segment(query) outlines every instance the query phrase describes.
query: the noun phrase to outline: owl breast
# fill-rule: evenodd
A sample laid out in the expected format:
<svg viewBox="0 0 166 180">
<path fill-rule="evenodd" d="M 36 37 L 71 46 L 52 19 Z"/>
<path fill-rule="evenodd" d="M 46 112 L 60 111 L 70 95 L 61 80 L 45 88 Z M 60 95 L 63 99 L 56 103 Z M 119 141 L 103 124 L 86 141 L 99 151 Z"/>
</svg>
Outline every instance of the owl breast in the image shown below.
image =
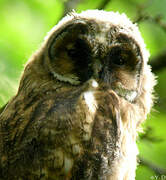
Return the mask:
<svg viewBox="0 0 166 180">
<path fill-rule="evenodd" d="M 55 166 L 54 169 L 51 162 L 50 166 L 50 170 L 48 164 L 48 158 L 46 160 L 47 174 L 53 174 L 53 177 L 56 177 L 58 172 L 61 179 L 64 175 L 70 177 L 70 173 L 72 169 L 72 178 L 77 179 L 97 179 L 103 177 L 107 177 L 111 174 L 110 170 L 114 163 L 119 157 L 119 127 L 120 115 L 118 109 L 118 99 L 117 95 L 113 92 L 92 89 L 93 90 L 86 90 L 82 92 L 82 90 L 71 92 L 69 96 L 66 93 L 65 102 L 64 99 L 64 94 L 61 98 L 58 94 L 58 99 L 54 98 L 55 100 L 52 107 L 48 112 L 46 123 L 42 127 L 41 132 L 42 136 L 41 137 L 42 141 L 48 142 L 45 148 L 46 157 L 51 158 Z M 55 171 L 59 167 L 61 171 Z M 59 117 L 57 118 L 54 121 L 54 117 Z"/>
</svg>

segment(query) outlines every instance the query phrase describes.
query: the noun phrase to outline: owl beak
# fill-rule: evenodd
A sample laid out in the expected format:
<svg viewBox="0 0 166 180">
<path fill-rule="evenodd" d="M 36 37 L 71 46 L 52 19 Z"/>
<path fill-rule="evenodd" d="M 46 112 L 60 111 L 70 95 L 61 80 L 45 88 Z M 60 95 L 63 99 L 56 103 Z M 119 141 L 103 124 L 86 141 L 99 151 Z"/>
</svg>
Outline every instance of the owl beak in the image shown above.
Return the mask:
<svg viewBox="0 0 166 180">
<path fill-rule="evenodd" d="M 94 73 L 93 74 L 93 78 L 97 80 L 98 78 L 99 80 L 100 76 L 102 69 L 102 65 L 100 60 L 98 59 L 96 59 L 94 64 L 93 67 Z"/>
</svg>

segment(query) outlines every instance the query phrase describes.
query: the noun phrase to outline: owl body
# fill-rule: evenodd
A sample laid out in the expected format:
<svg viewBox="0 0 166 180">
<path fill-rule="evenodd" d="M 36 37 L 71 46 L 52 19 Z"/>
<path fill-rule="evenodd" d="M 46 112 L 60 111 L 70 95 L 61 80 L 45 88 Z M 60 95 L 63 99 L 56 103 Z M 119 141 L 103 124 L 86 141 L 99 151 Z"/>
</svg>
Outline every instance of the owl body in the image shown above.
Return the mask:
<svg viewBox="0 0 166 180">
<path fill-rule="evenodd" d="M 154 77 L 147 63 L 148 55 L 144 43 L 136 26 L 131 23 L 125 15 L 121 15 L 117 13 L 94 10 L 90 10 L 79 14 L 73 13 L 67 16 L 55 26 L 45 39 L 41 48 L 34 54 L 25 67 L 17 94 L 8 103 L 0 115 L 0 179 L 28 179 L 35 180 L 40 179 L 59 180 L 80 179 L 123 180 L 135 179 L 136 159 L 138 152 L 136 145 L 136 138 L 140 123 L 144 120 L 149 112 L 152 105 L 152 93 L 155 82 Z"/>
</svg>

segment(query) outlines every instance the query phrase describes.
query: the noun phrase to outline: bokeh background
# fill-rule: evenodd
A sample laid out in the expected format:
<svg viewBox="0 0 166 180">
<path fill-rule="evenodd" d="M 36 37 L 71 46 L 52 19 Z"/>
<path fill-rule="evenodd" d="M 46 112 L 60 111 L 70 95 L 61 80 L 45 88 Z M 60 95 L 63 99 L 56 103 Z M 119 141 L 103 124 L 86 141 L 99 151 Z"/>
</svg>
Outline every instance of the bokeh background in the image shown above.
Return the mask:
<svg viewBox="0 0 166 180">
<path fill-rule="evenodd" d="M 138 145 L 140 153 L 139 159 L 140 163 L 137 169 L 136 180 L 161 179 L 166 179 L 166 109 L 166 0 L 46 0 L 0 0 L 0 106 L 2 106 L 16 93 L 20 77 L 24 67 L 24 65 L 33 52 L 39 47 L 44 37 L 47 33 L 66 13 L 72 9 L 74 9 L 78 12 L 88 9 L 104 9 L 108 11 L 118 11 L 121 13 L 126 13 L 129 18 L 134 22 L 137 22 L 148 49 L 151 55 L 150 62 L 153 66 L 153 72 L 156 74 L 158 82 L 155 89 L 156 101 L 155 105 L 145 124 L 143 125 L 144 133 L 139 135 Z"/>
</svg>

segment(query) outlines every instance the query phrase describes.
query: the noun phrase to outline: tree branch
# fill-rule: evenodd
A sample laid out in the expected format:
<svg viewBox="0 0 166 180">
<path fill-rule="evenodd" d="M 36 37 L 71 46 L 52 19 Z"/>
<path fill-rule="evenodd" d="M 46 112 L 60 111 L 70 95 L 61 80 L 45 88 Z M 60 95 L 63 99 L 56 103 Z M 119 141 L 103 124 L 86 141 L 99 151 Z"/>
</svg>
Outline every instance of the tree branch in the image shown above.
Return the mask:
<svg viewBox="0 0 166 180">
<path fill-rule="evenodd" d="M 76 9 L 77 5 L 82 1 L 84 0 L 67 0 L 65 1 L 64 2 L 64 11 L 60 19 L 64 17 L 65 15 L 66 17 L 66 14 L 70 12 L 74 9 Z"/>
<path fill-rule="evenodd" d="M 96 8 L 100 10 L 105 9 L 108 4 L 108 2 L 109 4 L 111 0 L 103 0 L 99 6 Z"/>
<path fill-rule="evenodd" d="M 157 72 L 165 68 L 166 66 L 166 49 L 165 51 L 155 57 L 151 58 L 151 61 L 150 59 L 149 63 L 152 67 L 152 71 L 155 72 Z"/>
<path fill-rule="evenodd" d="M 155 172 L 156 175 L 166 175 L 166 169 L 164 168 L 162 168 L 144 159 L 143 157 L 139 156 L 140 164 L 141 165 L 145 166 L 152 170 L 154 172 Z"/>
<path fill-rule="evenodd" d="M 164 21 L 163 23 L 162 15 L 158 14 L 160 15 L 153 16 L 155 17 L 149 15 L 149 14 L 142 12 L 140 12 L 138 16 L 136 18 L 134 22 L 137 23 L 139 23 L 145 21 L 149 21 L 156 24 L 161 28 L 162 28 L 165 33 L 166 31 L 166 24 Z"/>
<path fill-rule="evenodd" d="M 154 128 L 150 127 L 152 126 L 147 126 L 144 128 L 144 132 L 139 134 L 139 139 L 142 140 L 150 141 L 152 143 L 158 143 L 163 141 L 163 139 L 158 137 L 154 135 Z"/>
<path fill-rule="evenodd" d="M 145 12 L 145 10 L 149 5 L 150 0 L 149 2 L 146 3 L 138 6 L 137 10 L 137 14 L 135 18 L 134 22 L 138 24 L 139 23 L 140 23 L 144 21 L 148 21 L 155 24 L 159 27 L 166 33 L 166 22 L 163 22 L 163 18 L 162 15 L 151 16 L 151 15 Z M 157 72 L 165 68 L 166 68 L 166 50 L 156 56 L 151 58 L 151 61 L 150 59 L 149 63 L 152 67 L 152 71 L 155 72 Z"/>
</svg>

